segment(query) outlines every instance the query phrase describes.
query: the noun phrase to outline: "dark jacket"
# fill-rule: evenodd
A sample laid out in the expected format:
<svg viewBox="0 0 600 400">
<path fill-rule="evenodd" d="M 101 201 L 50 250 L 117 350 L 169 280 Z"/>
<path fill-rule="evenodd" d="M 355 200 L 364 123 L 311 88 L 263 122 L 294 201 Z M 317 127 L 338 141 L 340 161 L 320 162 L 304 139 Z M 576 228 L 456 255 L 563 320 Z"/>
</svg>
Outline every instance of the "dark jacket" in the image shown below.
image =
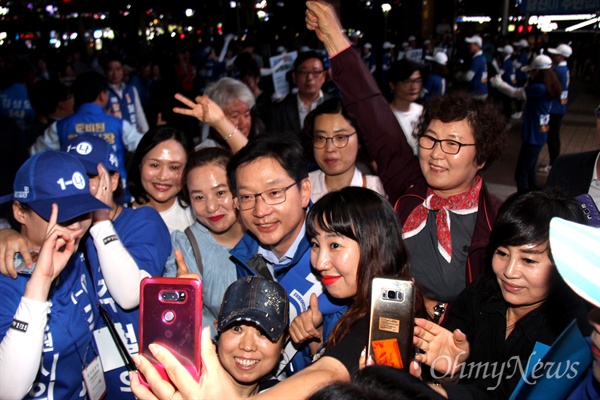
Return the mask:
<svg viewBox="0 0 600 400">
<path fill-rule="evenodd" d="M 570 195 L 574 197 L 588 192 L 593 175 L 597 156 L 598 158 L 599 150 L 589 152 L 570 154 L 565 154 L 558 157 L 553 166 L 547 179 L 546 186 L 551 187 L 557 187 L 568 191 Z"/>
<path fill-rule="evenodd" d="M 423 202 L 426 195 L 428 186 L 417 159 L 414 155 L 397 120 L 375 82 L 356 51 L 349 47 L 331 59 L 333 79 L 342 92 L 342 100 L 348 112 L 356 118 L 359 132 L 368 152 L 377 164 L 378 173 L 390 201 L 394 205 L 401 223 L 404 223 L 414 208 Z M 485 251 L 489 238 L 501 201 L 490 194 L 484 184 L 481 189 L 477 216 L 468 257 L 468 264 L 465 269 L 465 282 L 468 284 L 485 271 Z"/>
</svg>

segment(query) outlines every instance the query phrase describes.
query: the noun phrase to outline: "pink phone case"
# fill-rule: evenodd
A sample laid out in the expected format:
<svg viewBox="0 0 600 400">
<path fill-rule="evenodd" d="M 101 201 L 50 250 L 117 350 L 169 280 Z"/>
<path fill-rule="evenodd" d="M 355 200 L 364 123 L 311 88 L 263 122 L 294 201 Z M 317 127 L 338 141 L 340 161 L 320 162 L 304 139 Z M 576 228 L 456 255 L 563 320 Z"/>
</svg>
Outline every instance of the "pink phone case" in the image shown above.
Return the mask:
<svg viewBox="0 0 600 400">
<path fill-rule="evenodd" d="M 200 349 L 202 325 L 202 288 L 201 281 L 196 279 L 157 277 L 149 277 L 141 281 L 140 321 L 139 344 L 140 353 L 150 361 L 165 380 L 170 381 L 164 368 L 152 355 L 148 348 L 149 344 L 156 343 L 170 350 L 195 379 L 199 380 L 201 369 L 201 354 Z"/>
</svg>

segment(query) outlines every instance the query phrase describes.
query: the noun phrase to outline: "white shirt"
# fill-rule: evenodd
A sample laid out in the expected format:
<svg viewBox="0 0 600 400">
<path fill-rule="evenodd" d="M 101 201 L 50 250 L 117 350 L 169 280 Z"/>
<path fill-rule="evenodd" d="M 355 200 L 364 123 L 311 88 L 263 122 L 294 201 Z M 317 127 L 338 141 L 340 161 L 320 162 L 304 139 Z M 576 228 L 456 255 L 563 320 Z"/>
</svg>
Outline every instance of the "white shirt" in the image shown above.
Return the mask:
<svg viewBox="0 0 600 400">
<path fill-rule="evenodd" d="M 299 116 L 300 120 L 300 125 L 303 129 L 305 118 L 309 112 L 315 109 L 319 105 L 323 102 L 324 95 L 323 97 L 323 91 L 319 91 L 319 97 L 315 101 L 311 103 L 310 107 L 306 107 L 304 103 L 301 99 L 298 93 L 296 94 L 297 98 Z"/>
<path fill-rule="evenodd" d="M 192 208 L 190 207 L 184 208 L 180 205 L 178 200 L 176 199 L 173 205 L 168 209 L 159 213 L 163 220 L 167 226 L 170 234 L 177 230 L 184 232 L 187 227 L 188 227 L 194 223 L 196 219 Z"/>
<path fill-rule="evenodd" d="M 413 152 L 416 156 L 418 152 L 418 140 L 412 135 L 415 129 L 423 110 L 423 106 L 417 103 L 411 103 L 409 110 L 406 112 L 395 110 L 393 107 L 392 110 L 402 129 L 406 137 L 408 143 L 413 150 Z"/>
<path fill-rule="evenodd" d="M 311 196 L 311 201 L 316 202 L 322 197 L 329 192 L 325 183 L 325 173 L 320 170 L 316 170 L 309 173 L 309 177 L 311 184 L 312 191 Z M 364 175 L 366 179 L 366 188 L 373 190 L 383 196 L 387 198 L 383 185 L 379 177 L 372 175 Z M 363 187 L 363 174 L 355 167 L 354 175 L 349 186 L 359 187 Z"/>
<path fill-rule="evenodd" d="M 132 87 L 134 95 L 134 101 L 136 113 L 137 126 L 137 130 L 143 134 L 149 130 L 149 126 L 136 88 Z M 123 88 L 126 86 L 123 83 L 119 86 L 113 84 L 109 84 L 109 86 L 121 99 L 123 95 Z"/>
</svg>

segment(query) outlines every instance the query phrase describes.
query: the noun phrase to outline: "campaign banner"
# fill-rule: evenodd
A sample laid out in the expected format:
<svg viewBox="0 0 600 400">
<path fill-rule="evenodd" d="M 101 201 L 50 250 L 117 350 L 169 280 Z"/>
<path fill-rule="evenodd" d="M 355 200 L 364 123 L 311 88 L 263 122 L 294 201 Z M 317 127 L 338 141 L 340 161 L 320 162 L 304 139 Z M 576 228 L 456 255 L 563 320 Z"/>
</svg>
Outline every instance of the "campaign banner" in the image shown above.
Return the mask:
<svg viewBox="0 0 600 400">
<path fill-rule="evenodd" d="M 290 85 L 286 78 L 288 72 L 292 70 L 296 59 L 298 55 L 298 51 L 293 51 L 286 53 L 280 54 L 269 58 L 271 68 L 277 68 L 272 73 L 274 92 L 273 98 L 283 98 L 290 92 Z"/>
</svg>

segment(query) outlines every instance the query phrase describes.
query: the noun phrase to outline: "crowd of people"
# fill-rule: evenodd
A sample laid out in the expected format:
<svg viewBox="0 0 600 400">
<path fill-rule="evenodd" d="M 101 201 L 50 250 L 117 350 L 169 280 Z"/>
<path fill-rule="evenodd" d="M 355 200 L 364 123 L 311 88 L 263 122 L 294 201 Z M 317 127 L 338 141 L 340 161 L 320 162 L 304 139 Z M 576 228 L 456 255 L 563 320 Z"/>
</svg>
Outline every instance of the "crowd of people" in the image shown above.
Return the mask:
<svg viewBox="0 0 600 400">
<path fill-rule="evenodd" d="M 570 44 L 558 43 L 541 51 L 525 38 L 503 38 L 490 58 L 488 38 L 475 34 L 455 41 L 427 39 L 420 50 L 413 35 L 398 53 L 390 41 L 383 44 L 385 59 L 378 63 L 371 43 L 357 44 L 359 37 L 347 36 L 333 6 L 323 2 L 308 1 L 305 23 L 322 44 L 322 48 L 299 51 L 288 74 L 291 90 L 284 98 L 275 97 L 263 78 L 281 66 L 266 68 L 260 54 L 247 44 L 235 55 L 233 35 L 227 35 L 220 51 L 208 47 L 199 66 L 187 50 L 177 50 L 170 79 L 163 77 L 160 64 L 144 62 L 132 73 L 122 53 L 105 53 L 87 65 L 74 56 L 55 77 L 39 61 L 37 70 L 21 57 L 5 68 L 10 81 L 0 90 L 4 168 L 0 197 L 0 286 L 6 300 L 0 303 L 0 398 L 123 399 L 258 398 L 365 399 L 396 398 L 507 399 L 531 383 L 523 370 L 540 345 L 552 346 L 573 324 L 585 347 L 573 373 L 559 382 L 564 390 L 552 398 L 600 398 L 600 264 L 590 247 L 600 245 L 600 155 L 598 150 L 576 156 L 560 154 L 560 125 L 568 105 Z M 149 349 L 171 378 L 166 381 L 139 351 L 140 281 L 149 276 L 191 276 L 202 279 L 202 374 L 197 382 L 165 347 L 153 343 Z M 365 353 L 369 334 L 371 281 L 375 276 L 414 281 L 414 320 L 408 323 L 416 355 L 401 369 L 376 365 Z M 503 202 L 490 192 L 481 173 L 503 154 L 506 130 L 516 116 L 522 119 L 522 143 L 515 171 L 516 192 Z M 550 240 L 560 223 L 593 239 L 569 246 Z M 542 190 L 535 181 L 539 154 L 548 142 L 550 158 L 548 185 Z M 112 330 L 116 330 L 135 367 L 120 357 Z M 463 65 L 457 61 L 463 47 L 473 56 Z M 595 113 L 600 138 L 600 106 Z M 580 254 L 577 263 L 568 261 L 571 254 Z M 571 279 L 578 272 L 587 279 Z"/>
</svg>

